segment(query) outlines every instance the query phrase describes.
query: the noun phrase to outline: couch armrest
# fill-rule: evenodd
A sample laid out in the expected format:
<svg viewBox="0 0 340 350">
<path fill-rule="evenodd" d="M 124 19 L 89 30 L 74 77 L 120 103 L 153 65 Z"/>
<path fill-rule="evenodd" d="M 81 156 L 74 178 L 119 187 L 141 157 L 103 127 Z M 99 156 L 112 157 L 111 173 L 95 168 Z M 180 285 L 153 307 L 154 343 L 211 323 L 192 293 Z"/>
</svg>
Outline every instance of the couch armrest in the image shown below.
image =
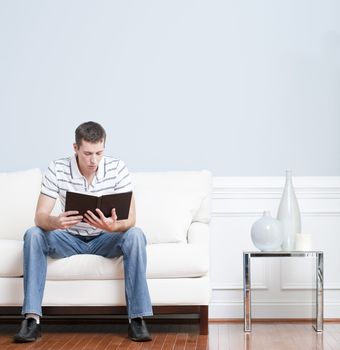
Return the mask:
<svg viewBox="0 0 340 350">
<path fill-rule="evenodd" d="M 193 222 L 190 226 L 188 232 L 188 244 L 192 245 L 195 249 L 196 250 L 198 250 L 202 260 L 203 258 L 206 262 L 206 266 L 208 266 L 208 271 L 209 269 L 209 262 L 210 260 L 209 255 L 210 251 L 209 240 L 209 225 L 205 223 L 197 222 Z"/>
<path fill-rule="evenodd" d="M 209 252 L 209 225 L 205 223 L 197 222 L 193 222 L 190 226 L 188 232 L 188 243 L 191 244 L 197 245 L 201 245 L 207 249 Z"/>
</svg>

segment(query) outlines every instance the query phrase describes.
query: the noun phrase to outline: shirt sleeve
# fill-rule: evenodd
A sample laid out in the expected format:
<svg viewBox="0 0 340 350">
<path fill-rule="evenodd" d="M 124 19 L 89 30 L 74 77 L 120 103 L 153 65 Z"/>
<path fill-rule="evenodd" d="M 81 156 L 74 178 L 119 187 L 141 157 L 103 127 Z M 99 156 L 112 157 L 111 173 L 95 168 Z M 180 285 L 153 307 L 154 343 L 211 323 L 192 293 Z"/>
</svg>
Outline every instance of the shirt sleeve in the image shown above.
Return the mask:
<svg viewBox="0 0 340 350">
<path fill-rule="evenodd" d="M 52 198 L 57 199 L 59 195 L 59 189 L 58 182 L 56 174 L 55 162 L 53 160 L 49 165 L 43 176 L 42 181 L 41 189 L 41 193 Z"/>
<path fill-rule="evenodd" d="M 120 159 L 117 169 L 117 175 L 115 188 L 115 192 L 119 192 L 121 193 L 126 192 L 133 191 L 133 186 L 130 173 L 129 172 L 125 163 L 121 160 Z"/>
</svg>

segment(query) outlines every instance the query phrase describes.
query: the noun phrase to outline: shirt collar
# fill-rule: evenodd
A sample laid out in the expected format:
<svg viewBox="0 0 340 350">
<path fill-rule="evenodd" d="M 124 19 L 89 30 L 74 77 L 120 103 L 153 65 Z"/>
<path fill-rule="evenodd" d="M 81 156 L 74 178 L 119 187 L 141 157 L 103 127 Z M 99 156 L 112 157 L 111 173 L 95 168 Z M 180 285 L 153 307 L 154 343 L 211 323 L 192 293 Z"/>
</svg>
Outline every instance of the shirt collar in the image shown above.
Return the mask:
<svg viewBox="0 0 340 350">
<path fill-rule="evenodd" d="M 83 178 L 83 176 L 80 172 L 75 154 L 71 159 L 71 175 L 73 179 L 78 179 Z M 97 169 L 96 176 L 97 180 L 100 180 L 104 178 L 105 172 L 105 164 L 104 157 L 103 157 L 100 162 Z"/>
<path fill-rule="evenodd" d="M 96 176 L 97 180 L 101 180 L 104 179 L 105 173 L 105 161 L 103 156 L 98 166 L 97 173 L 96 171 Z"/>
</svg>

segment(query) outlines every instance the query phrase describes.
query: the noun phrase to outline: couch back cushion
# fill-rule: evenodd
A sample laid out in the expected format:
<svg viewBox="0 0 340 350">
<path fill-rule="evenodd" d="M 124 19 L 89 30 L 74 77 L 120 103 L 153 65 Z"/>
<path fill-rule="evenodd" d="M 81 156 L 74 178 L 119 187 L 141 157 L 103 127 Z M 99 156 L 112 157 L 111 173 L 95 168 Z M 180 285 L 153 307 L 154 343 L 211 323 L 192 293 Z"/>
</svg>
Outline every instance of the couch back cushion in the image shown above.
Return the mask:
<svg viewBox="0 0 340 350">
<path fill-rule="evenodd" d="M 22 239 L 23 235 L 27 229 L 34 225 L 34 217 L 37 200 L 40 192 L 41 178 L 41 171 L 38 169 L 26 170 L 28 171 L 5 173 L 0 173 L 0 210 L 1 214 L 0 239 Z"/>
<path fill-rule="evenodd" d="M 134 192 L 136 200 L 136 206 L 137 220 L 136 225 L 142 228 L 146 235 L 148 243 L 171 243 L 186 242 L 188 230 L 191 223 L 197 221 L 207 223 L 210 221 L 210 210 L 211 200 L 212 178 L 211 173 L 207 171 L 193 171 L 191 172 L 165 172 L 133 173 L 132 177 L 134 185 Z"/>
<path fill-rule="evenodd" d="M 132 173 L 136 201 L 137 221 L 136 225 L 142 228 L 146 235 L 148 243 L 177 243 L 186 241 L 188 229 L 192 222 L 201 222 L 208 223 L 210 219 L 210 214 L 212 179 L 211 173 L 207 171 L 195 171 L 191 172 L 160 172 Z M 2 218 L 2 224 L 0 228 L 0 239 L 22 239 L 23 235 L 27 229 L 34 225 L 34 217 L 36 205 L 40 190 L 42 176 L 39 168 L 25 171 L 8 173 L 0 173 L 0 210 Z M 58 200 L 54 211 L 57 215 L 59 211 Z"/>
</svg>

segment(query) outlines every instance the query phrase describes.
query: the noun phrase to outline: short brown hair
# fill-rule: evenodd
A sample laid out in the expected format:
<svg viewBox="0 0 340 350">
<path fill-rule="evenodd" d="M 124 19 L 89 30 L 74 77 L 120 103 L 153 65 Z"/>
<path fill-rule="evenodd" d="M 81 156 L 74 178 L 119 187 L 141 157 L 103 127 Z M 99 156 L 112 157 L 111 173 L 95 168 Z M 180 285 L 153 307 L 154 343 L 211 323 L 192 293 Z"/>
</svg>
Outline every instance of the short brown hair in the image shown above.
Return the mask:
<svg viewBox="0 0 340 350">
<path fill-rule="evenodd" d="M 82 140 L 86 141 L 87 142 L 95 143 L 99 142 L 103 140 L 105 145 L 106 135 L 106 133 L 103 127 L 98 123 L 91 121 L 83 123 L 79 125 L 75 131 L 75 141 L 78 147 L 80 147 Z"/>
</svg>

